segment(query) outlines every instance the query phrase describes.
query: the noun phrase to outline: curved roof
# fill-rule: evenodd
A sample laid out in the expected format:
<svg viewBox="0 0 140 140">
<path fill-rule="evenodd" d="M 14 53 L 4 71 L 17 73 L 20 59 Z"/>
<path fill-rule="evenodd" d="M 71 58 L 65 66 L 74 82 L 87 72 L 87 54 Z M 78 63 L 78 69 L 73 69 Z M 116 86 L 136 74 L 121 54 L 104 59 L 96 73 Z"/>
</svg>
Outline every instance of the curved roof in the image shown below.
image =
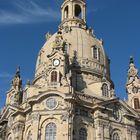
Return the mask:
<svg viewBox="0 0 140 140">
<path fill-rule="evenodd" d="M 63 41 L 64 39 L 69 45 L 69 50 L 68 55 L 69 53 L 69 58 L 73 58 L 74 54 L 74 52 L 77 52 L 77 58 L 79 61 L 82 60 L 87 60 L 91 62 L 92 63 L 96 63 L 94 64 L 98 66 L 96 67 L 102 67 L 102 69 L 101 73 L 103 73 L 103 68 L 106 68 L 108 72 L 109 70 L 107 57 L 105 54 L 104 47 L 103 49 L 102 41 L 95 38 L 89 30 L 76 27 L 71 27 L 71 29 L 70 30 L 66 32 L 64 28 L 61 32 L 62 32 Z M 39 54 L 37 63 L 36 68 L 36 75 L 37 75 L 42 72 L 48 60 L 47 55 L 51 54 L 53 47 L 53 42 L 54 42 L 57 35 L 57 33 L 56 33 L 50 37 L 46 42 L 41 50 Z M 92 49 L 95 45 L 100 51 L 100 60 L 94 59 L 93 56 L 93 51 Z M 92 67 L 90 65 L 91 69 L 92 71 Z M 40 63 L 41 60 L 41 65 Z"/>
</svg>

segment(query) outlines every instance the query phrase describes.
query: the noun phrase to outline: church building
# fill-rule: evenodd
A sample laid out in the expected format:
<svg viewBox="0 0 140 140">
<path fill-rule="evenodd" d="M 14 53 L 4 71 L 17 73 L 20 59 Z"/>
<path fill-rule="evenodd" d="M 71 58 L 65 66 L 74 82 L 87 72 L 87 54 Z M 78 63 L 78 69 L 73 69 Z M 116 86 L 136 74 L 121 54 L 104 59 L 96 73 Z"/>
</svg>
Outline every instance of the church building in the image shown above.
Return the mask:
<svg viewBox="0 0 140 140">
<path fill-rule="evenodd" d="M 130 59 L 130 64 L 128 68 L 128 74 L 126 86 L 127 96 L 128 94 L 128 100 L 124 101 L 115 96 L 114 85 L 110 75 L 110 61 L 104 49 L 102 40 L 97 39 L 92 29 L 87 27 L 86 20 L 86 0 L 64 0 L 61 7 L 61 22 L 56 33 L 52 35 L 47 33 L 46 38 L 46 42 L 39 52 L 36 65 L 35 74 L 33 81 L 26 84 L 24 89 L 22 85 L 22 79 L 20 75 L 20 69 L 18 67 L 10 88 L 6 94 L 6 102 L 0 114 L 0 140 L 140 140 L 140 78 L 138 75 L 138 71 L 135 67 L 132 56 Z"/>
</svg>

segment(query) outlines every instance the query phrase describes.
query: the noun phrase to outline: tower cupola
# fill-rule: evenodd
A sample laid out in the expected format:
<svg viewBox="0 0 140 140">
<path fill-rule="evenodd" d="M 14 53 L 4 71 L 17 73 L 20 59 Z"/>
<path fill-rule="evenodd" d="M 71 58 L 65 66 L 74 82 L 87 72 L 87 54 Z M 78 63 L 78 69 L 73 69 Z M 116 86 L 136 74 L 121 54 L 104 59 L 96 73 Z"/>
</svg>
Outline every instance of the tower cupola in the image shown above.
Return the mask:
<svg viewBox="0 0 140 140">
<path fill-rule="evenodd" d="M 64 0 L 64 1 L 61 7 L 61 26 L 60 24 L 61 28 L 63 26 L 72 26 L 85 27 L 86 23 L 86 5 L 85 0 Z"/>
<path fill-rule="evenodd" d="M 11 87 L 9 91 L 7 93 L 6 104 L 9 105 L 9 104 L 12 105 L 19 105 L 21 103 L 22 97 L 22 80 L 20 74 L 20 67 L 18 67 L 16 71 L 16 73 L 12 81 Z"/>
</svg>

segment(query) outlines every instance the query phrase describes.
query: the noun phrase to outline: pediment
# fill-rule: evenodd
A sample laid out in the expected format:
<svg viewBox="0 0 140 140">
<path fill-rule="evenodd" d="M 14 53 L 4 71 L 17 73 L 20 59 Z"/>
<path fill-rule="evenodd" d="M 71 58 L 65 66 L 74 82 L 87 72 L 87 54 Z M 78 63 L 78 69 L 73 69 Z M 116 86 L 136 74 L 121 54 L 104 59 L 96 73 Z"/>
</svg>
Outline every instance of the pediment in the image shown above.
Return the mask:
<svg viewBox="0 0 140 140">
<path fill-rule="evenodd" d="M 10 115 L 17 111 L 19 109 L 13 106 L 9 105 L 3 110 L 3 112 L 1 117 L 1 121 L 4 119 L 8 119 Z"/>
<path fill-rule="evenodd" d="M 125 102 L 119 99 L 119 98 L 116 98 L 109 100 L 98 103 L 98 105 L 104 107 L 102 108 L 107 108 L 109 110 L 113 110 L 117 109 L 121 111 L 123 114 L 123 116 L 129 116 L 127 117 L 138 118 L 136 119 L 140 118 L 138 113 Z"/>
<path fill-rule="evenodd" d="M 47 91 L 42 91 L 38 92 L 41 94 L 32 97 L 28 99 L 28 103 L 30 104 L 34 104 L 43 100 L 49 97 L 54 96 L 58 96 L 64 99 L 66 99 L 66 94 L 60 92 L 56 90 L 50 90 L 52 91 L 48 90 L 45 90 Z"/>
</svg>

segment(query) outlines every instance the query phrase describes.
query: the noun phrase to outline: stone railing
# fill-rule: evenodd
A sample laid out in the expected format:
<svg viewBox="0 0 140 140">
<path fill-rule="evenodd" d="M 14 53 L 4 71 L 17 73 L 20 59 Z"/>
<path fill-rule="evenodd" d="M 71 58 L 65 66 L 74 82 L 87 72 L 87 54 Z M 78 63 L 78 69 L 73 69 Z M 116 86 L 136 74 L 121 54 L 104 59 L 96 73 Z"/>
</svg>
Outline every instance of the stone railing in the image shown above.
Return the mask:
<svg viewBox="0 0 140 140">
<path fill-rule="evenodd" d="M 81 100 L 91 103 L 93 103 L 93 97 L 90 96 L 85 94 L 80 93 L 76 93 L 76 94 Z"/>
<path fill-rule="evenodd" d="M 98 73 L 103 74 L 104 69 L 104 65 L 99 63 L 100 62 L 98 62 L 91 60 L 85 59 L 82 59 L 78 60 L 78 62 L 81 68 L 84 69 L 89 69 L 89 70 L 94 72 L 94 71 Z"/>
</svg>

